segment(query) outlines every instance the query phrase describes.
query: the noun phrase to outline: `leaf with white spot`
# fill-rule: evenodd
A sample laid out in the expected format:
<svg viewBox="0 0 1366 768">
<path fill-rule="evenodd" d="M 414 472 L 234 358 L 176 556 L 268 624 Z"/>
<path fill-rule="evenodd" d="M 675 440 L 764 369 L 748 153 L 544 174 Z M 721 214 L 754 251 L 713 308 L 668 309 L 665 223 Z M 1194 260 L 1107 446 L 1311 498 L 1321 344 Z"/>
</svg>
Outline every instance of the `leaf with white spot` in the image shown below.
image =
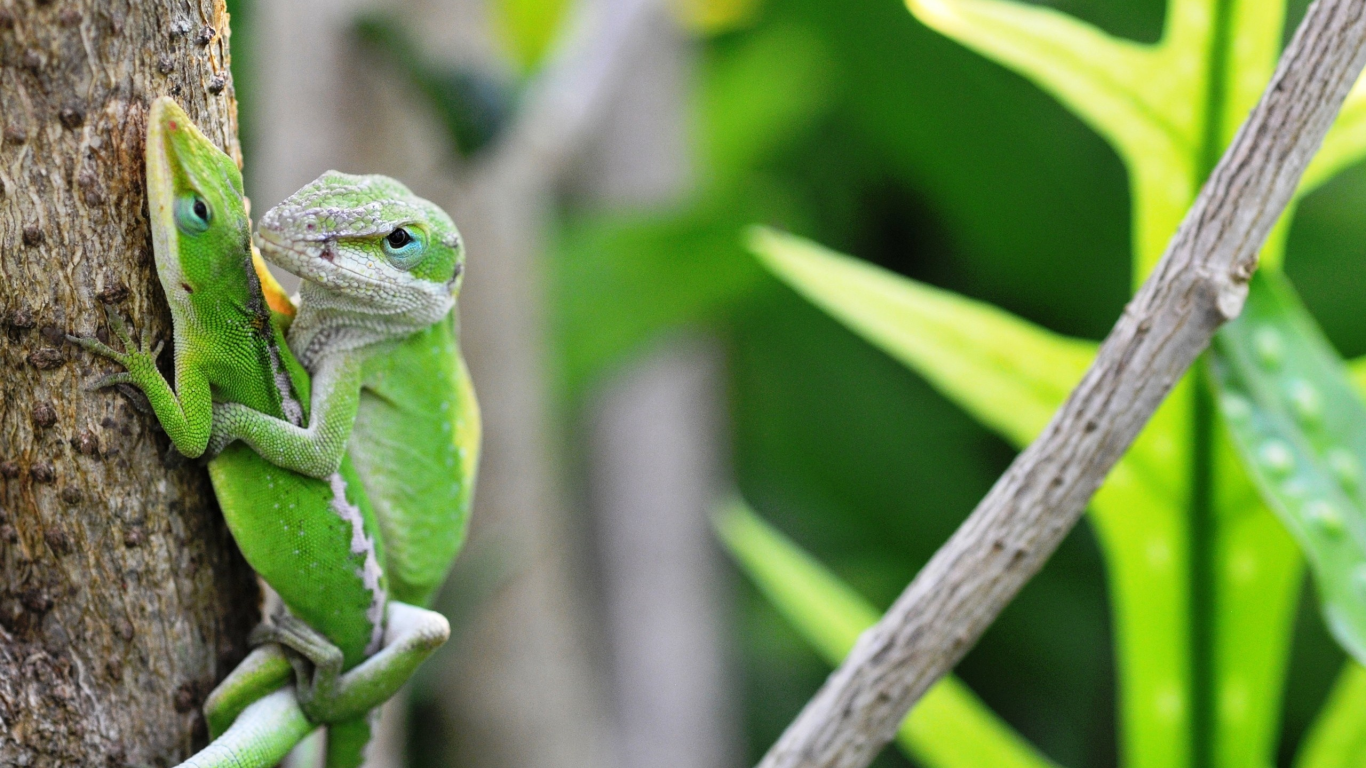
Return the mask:
<svg viewBox="0 0 1366 768">
<path fill-rule="evenodd" d="M 1363 494 L 1363 465 L 1366 461 L 1366 407 L 1357 395 L 1346 368 L 1284 277 L 1273 273 L 1258 273 L 1253 280 L 1241 320 L 1226 327 L 1216 338 L 1210 364 L 1218 385 L 1220 407 L 1234 444 L 1263 495 L 1299 543 L 1315 575 L 1328 628 L 1341 645 L 1359 661 L 1366 660 L 1366 498 Z"/>
</svg>

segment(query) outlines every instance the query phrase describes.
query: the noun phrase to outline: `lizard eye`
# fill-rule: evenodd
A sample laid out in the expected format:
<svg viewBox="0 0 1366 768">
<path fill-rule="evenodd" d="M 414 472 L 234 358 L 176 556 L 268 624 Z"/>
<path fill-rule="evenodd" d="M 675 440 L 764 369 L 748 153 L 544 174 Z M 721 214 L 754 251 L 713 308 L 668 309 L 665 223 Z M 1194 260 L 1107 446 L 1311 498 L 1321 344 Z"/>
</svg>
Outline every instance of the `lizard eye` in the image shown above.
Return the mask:
<svg viewBox="0 0 1366 768">
<path fill-rule="evenodd" d="M 382 243 L 383 249 L 395 267 L 405 270 L 415 265 L 420 259 L 425 249 L 421 232 L 402 227 L 398 227 L 385 236 Z"/>
<path fill-rule="evenodd" d="M 206 201 L 197 195 L 192 194 L 178 198 L 175 203 L 174 212 L 176 223 L 181 230 L 190 234 L 195 234 L 203 232 L 207 229 L 212 218 L 212 212 Z"/>
</svg>

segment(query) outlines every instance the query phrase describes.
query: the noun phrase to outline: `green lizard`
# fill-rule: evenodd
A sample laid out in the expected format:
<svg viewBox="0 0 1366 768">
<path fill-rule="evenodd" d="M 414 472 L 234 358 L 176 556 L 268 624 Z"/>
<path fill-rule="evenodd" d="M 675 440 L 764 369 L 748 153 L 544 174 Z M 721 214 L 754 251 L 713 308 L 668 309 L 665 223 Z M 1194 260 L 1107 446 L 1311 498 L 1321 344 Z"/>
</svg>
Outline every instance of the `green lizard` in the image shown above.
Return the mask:
<svg viewBox="0 0 1366 768">
<path fill-rule="evenodd" d="M 384 176 L 356 176 L 330 171 L 264 214 L 255 239 L 266 259 L 303 277 L 300 310 L 289 331 L 289 344 L 313 377 L 311 421 L 303 428 L 238 401 L 215 404 L 210 452 L 239 438 L 271 462 L 317 478 L 334 469 L 345 454 L 351 457 L 375 508 L 388 555 L 386 565 L 394 598 L 416 604 L 428 604 L 463 543 L 479 450 L 480 426 L 477 402 L 460 352 L 453 310 L 463 271 L 463 251 L 456 227 L 442 210 Z"/>
<path fill-rule="evenodd" d="M 280 595 L 289 612 L 255 634 L 254 641 L 275 641 L 300 652 L 314 668 L 272 646 L 259 647 L 209 699 L 209 719 L 218 729 L 232 722 L 225 734 L 187 764 L 205 768 L 272 766 L 316 722 L 328 722 L 328 768 L 360 765 L 371 732 L 367 713 L 397 690 L 420 661 L 444 641 L 450 629 L 442 616 L 418 608 L 387 602 L 380 547 L 367 497 L 347 460 L 324 480 L 300 475 L 267 462 L 242 444 L 222 450 L 208 465 L 214 489 L 232 533 L 248 562 Z M 300 423 L 307 418 L 308 377 L 282 342 L 282 331 L 272 321 L 251 263 L 249 224 L 237 165 L 204 136 L 173 101 L 159 97 L 150 109 L 146 152 L 148 201 L 158 275 L 170 305 L 174 325 L 176 386 L 173 390 L 154 365 L 160 346 L 150 350 L 146 334 L 136 346 L 121 319 L 111 314 L 111 325 L 125 347 L 120 353 L 92 338 L 71 337 L 73 341 L 122 365 L 127 370 L 101 379 L 96 385 L 131 384 L 140 387 L 177 448 L 190 457 L 204 451 L 214 399 L 235 402 Z M 288 682 L 292 663 L 299 678 L 298 692 L 266 695 Z"/>
</svg>

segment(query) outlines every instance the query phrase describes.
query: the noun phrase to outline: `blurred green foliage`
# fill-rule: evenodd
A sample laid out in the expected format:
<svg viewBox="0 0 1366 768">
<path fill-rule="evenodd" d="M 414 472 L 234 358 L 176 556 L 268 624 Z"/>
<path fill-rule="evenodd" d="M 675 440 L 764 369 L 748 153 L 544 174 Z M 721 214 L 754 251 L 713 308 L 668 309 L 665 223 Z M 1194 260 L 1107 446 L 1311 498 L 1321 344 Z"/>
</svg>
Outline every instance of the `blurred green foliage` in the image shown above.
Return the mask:
<svg viewBox="0 0 1366 768">
<path fill-rule="evenodd" d="M 505 128 L 513 109 L 514 97 L 510 87 L 474 67 L 451 65 L 441 60 L 428 58 L 397 19 L 384 12 L 371 12 L 354 19 L 353 30 L 358 40 L 372 51 L 390 61 L 396 72 L 405 75 L 409 85 L 424 98 L 436 114 L 447 134 L 452 139 L 453 149 L 463 157 L 473 156 L 489 145 Z"/>
<path fill-rule="evenodd" d="M 698 88 L 703 105 L 739 78 L 723 76 L 737 51 L 757 50 L 772 30 L 802 29 L 821 46 L 833 96 L 813 111 L 808 134 L 770 134 L 773 147 L 755 164 L 705 150 L 704 179 L 758 177 L 784 209 L 750 220 L 776 223 L 900 272 L 995 303 L 1059 332 L 1095 337 L 1108 328 L 1127 295 L 1130 232 L 1124 169 L 1102 141 L 1038 90 L 917 25 L 898 3 L 832 3 L 767 2 L 754 28 L 707 42 Z M 746 496 L 859 589 L 885 604 L 980 496 L 1008 455 L 917 382 L 855 354 L 848 339 L 760 278 L 733 294 L 718 291 L 692 308 L 715 321 L 731 337 L 737 476 Z M 1028 737 L 1065 765 L 1107 765 L 1114 761 L 1115 740 L 1099 557 L 1086 532 L 1078 532 L 963 665 L 963 677 Z M 624 221 L 584 216 L 570 218 L 558 267 L 581 266 L 577 280 L 560 280 L 563 308 L 582 300 L 588 309 L 561 314 L 567 390 L 571 396 L 661 328 L 645 313 L 633 334 L 617 335 L 611 309 L 671 301 L 681 258 L 702 272 L 725 274 L 713 260 L 735 258 L 719 249 L 688 254 L 666 236 L 650 246 L 650 227 L 678 222 L 676 211 Z M 820 677 L 809 671 L 805 688 L 795 682 L 795 648 L 778 654 L 772 633 L 781 631 L 755 600 L 745 611 L 757 624 L 750 639 L 753 758 L 777 734 Z M 1072 4 L 1065 10 L 1117 34 L 1152 43 L 1161 29 L 1161 4 Z M 738 120 L 728 126 L 702 121 L 701 144 L 762 145 L 766 136 L 733 134 L 764 127 Z M 1310 642 L 1316 654 L 1295 659 L 1294 669 L 1322 682 L 1341 658 L 1329 645 Z M 647 263 L 656 254 L 667 254 L 668 269 L 629 283 L 597 280 Z M 1283 751 L 1291 750 L 1312 707 L 1290 702 Z M 790 74 L 783 56 L 773 56 L 770 75 L 747 80 L 767 84 Z M 1212 131 L 1229 134 L 1241 116 L 1228 114 Z M 1137 241 L 1148 252 L 1166 235 L 1153 231 Z M 1289 695 L 1320 698 L 1324 690 L 1292 687 Z M 588 248 L 575 238 L 586 231 L 599 236 Z M 697 199 L 706 202 L 717 190 L 705 184 Z M 747 58 L 757 72 L 764 59 Z M 730 225 L 724 214 L 709 223 Z"/>
<path fill-rule="evenodd" d="M 917 34 L 897 5 L 770 3 L 755 30 L 710 43 L 706 55 L 718 58 L 775 25 L 807 23 L 820 31 L 838 84 L 832 110 L 821 115 L 818 131 L 757 169 L 791 207 L 779 223 L 895 269 L 999 303 L 1056 330 L 1083 335 L 1108 327 L 1123 299 L 1129 236 L 1121 170 L 1085 128 L 1030 98 L 1041 95 L 987 66 L 984 71 Z M 823 521 L 825 528 L 811 533 L 811 546 L 856 584 L 884 575 L 882 591 L 889 598 L 944 535 L 929 519 L 946 524 L 972 504 L 934 504 L 933 493 L 986 457 L 954 461 L 953 442 L 923 433 L 897 443 L 893 431 L 902 408 L 870 405 L 890 384 L 844 363 L 820 372 L 836 342 L 813 344 L 815 333 L 801 334 L 783 368 L 743 369 L 750 360 L 770 359 L 800 311 L 767 293 L 763 281 L 734 301 L 722 324 L 733 333 L 737 429 L 737 470 L 744 492 L 797 536 Z M 1016 709 L 1018 727 L 1064 764 L 1107 764 L 1114 726 L 1096 717 L 1095 695 L 1106 695 L 1104 658 L 1090 667 L 1069 663 L 1102 646 L 1103 619 L 1030 601 L 1047 583 L 1047 573 L 992 631 L 999 634 L 1016 620 L 1025 626 L 995 660 L 990 636 L 965 664 L 965 678 L 977 662 L 994 671 L 984 697 L 1009 714 Z M 1261 87 L 1238 82 L 1214 108 L 1205 149 L 1196 144 L 1188 185 L 1203 174 Z M 1160 20 L 1161 7 L 1107 18 L 1104 9 L 1068 8 L 1114 32 L 1155 40 L 1145 21 Z M 1290 750 L 1303 725 L 1303 705 L 1290 704 L 1287 739 L 1249 734 L 1216 747 L 1228 756 L 1259 751 L 1267 738 Z M 1136 241 L 1148 265 L 1184 206 L 1142 221 L 1149 228 Z M 777 730 L 788 718 L 775 713 L 771 693 L 792 690 L 767 679 L 756 699 L 756 727 Z M 888 553 L 887 520 L 914 521 L 908 533 L 923 536 L 917 558 L 913 544 Z M 1276 561 L 1283 546 L 1242 527 L 1229 530 L 1231 546 L 1271 547 L 1262 554 Z M 1030 649 L 1038 653 L 1027 662 L 1053 668 L 1036 684 L 1007 677 Z M 1259 646 L 1274 668 L 1278 630 L 1240 625 Z M 1199 633 L 1257 618 L 1253 611 L 1194 619 Z M 1332 668 L 1340 656 L 1313 643 L 1319 653 L 1297 659 L 1294 667 Z M 1245 483 L 1220 482 L 1221 504 L 1242 510 Z M 810 485 L 829 474 L 854 481 L 837 491 Z M 1241 652 L 1224 644 L 1206 664 L 1227 664 Z M 799 390 L 810 382 L 808 400 L 783 402 L 783 385 Z M 667 289 L 642 295 L 643 281 L 632 288 L 634 302 L 658 301 Z M 584 335 L 571 327 L 562 340 L 568 358 Z M 842 552 L 840 533 L 853 530 L 868 537 Z M 1279 674 L 1247 671 L 1267 677 L 1265 694 L 1279 697 Z M 754 669 L 791 674 L 791 666 L 756 660 Z M 636 240 L 622 263 L 653 251 Z M 1274 722 L 1279 702 L 1253 704 Z M 1063 654 L 1061 638 L 1093 640 Z M 1210 458 L 1235 474 L 1221 445 Z M 1089 674 L 1079 686 L 1060 685 L 1078 670 Z M 932 408 L 943 404 L 922 393 L 911 402 Z M 868 22 L 847 39 L 839 34 L 855 20 Z M 756 655 L 772 653 L 772 637 L 762 636 Z M 602 349 L 590 371 L 611 370 Z M 578 328 L 608 328 L 611 322 L 579 320 Z M 592 296 L 595 306 L 612 305 L 611 292 Z M 1111 122 L 1122 146 L 1129 125 Z M 599 240 L 597 258 L 607 260 L 611 251 Z M 705 255 L 695 253 L 690 262 L 706 270 Z M 967 479 L 952 484 L 976 498 Z M 1293 561 L 1284 564 L 1285 579 L 1297 575 Z M 1072 695 L 1039 705 L 1053 691 Z M 1293 686 L 1290 695 L 1323 696 Z M 1066 567 L 1067 550 L 1049 571 Z M 926 506 L 922 515 L 908 514 L 907 506 Z M 1028 649 L 1029 627 L 1041 642 Z M 925 466 L 924 476 L 896 486 Z M 1086 579 L 1075 570 L 1060 580 Z M 717 87 L 704 76 L 698 89 Z M 890 578 L 896 562 L 907 571 Z M 883 45 L 898 34 L 903 45 Z M 750 321 L 763 328 L 747 336 Z M 1066 615 L 1072 623 L 1048 625 Z"/>
<path fill-rule="evenodd" d="M 1094 506 L 1111 562 L 1112 594 L 1119 598 L 1116 616 L 1129 626 L 1117 645 L 1124 653 L 1126 763 L 1149 765 L 1259 765 L 1276 746 L 1286 609 L 1298 576 L 1298 559 L 1277 524 L 1264 512 L 1203 408 L 1203 384 L 1178 392 L 1112 477 Z M 1149 269 L 1198 185 L 1264 83 L 1280 36 L 1280 14 L 1276 3 L 1212 8 L 1207 3 L 1183 2 L 1169 8 L 1168 33 L 1160 47 L 1142 47 L 1112 40 L 1064 15 L 993 0 L 911 0 L 912 9 L 929 25 L 1028 75 L 1112 141 L 1128 162 L 1135 195 L 1136 275 Z M 966 316 L 904 280 L 900 286 L 869 273 L 872 283 L 839 264 L 798 243 L 760 242 L 759 248 L 774 269 L 807 296 L 934 383 L 968 410 L 1015 442 L 1026 438 L 1012 422 L 1030 411 L 1028 400 L 1012 402 L 1006 382 L 1024 382 L 1025 365 L 1040 355 L 1020 340 L 1008 341 L 1004 329 L 971 331 L 986 318 Z M 1349 104 L 1305 183 L 1306 191 L 1361 156 L 1356 99 Z M 1149 562 L 1156 545 L 1176 558 L 1180 579 L 1170 580 Z M 975 354 L 997 357 L 1000 370 L 972 369 Z M 1272 269 L 1281 263 L 1278 237 L 1263 256 Z M 1248 579 L 1223 575 L 1243 561 L 1254 564 Z M 1141 475 L 1120 479 L 1135 461 L 1148 466 Z M 927 340 L 940 337 L 947 351 L 926 350 Z M 1155 468 L 1175 476 L 1153 485 Z M 1216 31 L 1229 23 L 1227 48 Z M 1206 58 L 1221 62 L 1206 70 Z"/>
<path fill-rule="evenodd" d="M 568 0 L 494 0 L 488 4 L 496 32 L 504 46 L 510 60 L 520 72 L 529 73 L 539 65 L 550 51 L 558 32 L 564 23 L 567 9 L 572 5 Z"/>
<path fill-rule="evenodd" d="M 733 278 L 754 269 L 739 240 L 740 225 L 759 221 L 801 232 L 907 274 L 986 299 L 1066 333 L 1096 336 L 1106 330 L 1127 296 L 1128 202 L 1122 168 L 1104 143 L 1035 88 L 917 24 L 896 2 L 769 1 L 750 28 L 705 41 L 697 84 L 699 104 L 779 100 L 764 89 L 816 91 L 787 85 L 805 68 L 828 94 L 776 125 L 750 121 L 738 110 L 727 123 L 699 121 L 702 190 L 679 211 L 568 216 L 554 269 L 579 277 L 556 280 L 566 391 L 576 394 L 674 322 L 706 320 L 730 341 L 735 474 L 747 499 L 878 605 L 890 601 L 1005 467 L 1011 452 L 919 380 L 762 275 Z M 1102 568 L 1090 534 L 1080 529 L 965 662 L 960 673 L 993 708 L 1063 765 L 1106 765 L 1114 762 L 1113 698 Z M 759 598 L 744 590 L 739 626 L 747 696 L 749 760 L 756 759 L 808 698 L 828 669 Z M 642 318 L 631 306 L 673 302 L 674 280 L 633 266 L 656 259 L 691 279 L 736 288 L 625 335 L 613 313 Z M 609 277 L 635 268 L 646 274 L 625 284 Z M 711 231 L 710 244 L 679 236 L 685 225 L 689 234 Z M 810 43 L 779 46 L 764 43 L 778 35 Z M 719 153 L 706 148 L 721 144 L 760 151 Z M 749 95 L 726 96 L 745 82 L 753 84 Z M 1156 35 L 1159 8 L 1142 34 Z M 727 200 L 726 184 L 748 192 Z M 879 764 L 905 762 L 898 754 L 886 754 Z M 668 232 L 650 244 L 652 227 Z"/>
</svg>

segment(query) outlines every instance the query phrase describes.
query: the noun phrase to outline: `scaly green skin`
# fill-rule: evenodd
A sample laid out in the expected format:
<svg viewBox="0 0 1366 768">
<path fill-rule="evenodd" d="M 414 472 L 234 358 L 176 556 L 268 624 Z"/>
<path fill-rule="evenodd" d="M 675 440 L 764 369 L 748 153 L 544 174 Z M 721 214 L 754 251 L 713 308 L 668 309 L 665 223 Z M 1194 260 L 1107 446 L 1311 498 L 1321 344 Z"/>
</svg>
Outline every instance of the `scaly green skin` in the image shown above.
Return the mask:
<svg viewBox="0 0 1366 768">
<path fill-rule="evenodd" d="M 99 382 L 136 384 L 145 392 L 177 447 L 188 454 L 201 453 L 212 411 L 211 395 L 298 422 L 307 416 L 295 392 L 307 398 L 308 377 L 290 354 L 268 312 L 251 264 L 249 231 L 239 171 L 169 99 L 158 98 L 150 111 L 146 154 L 149 204 L 158 272 L 173 314 L 178 388 L 174 392 L 155 369 L 156 350 L 133 347 L 121 320 L 113 323 L 128 352 L 119 353 L 91 338 L 72 338 L 86 348 L 124 364 L 128 371 Z M 396 690 L 437 637 L 444 641 L 444 631 L 432 631 L 430 621 L 415 633 L 409 619 L 406 638 L 385 634 L 386 599 L 380 548 L 368 502 L 348 461 L 324 481 L 284 470 L 240 445 L 229 447 L 209 463 L 211 479 L 229 527 L 248 562 L 279 593 L 289 613 L 254 639 L 289 644 L 319 665 L 311 681 L 305 680 L 295 703 L 336 717 L 309 717 L 329 723 L 329 767 L 358 766 L 370 731 L 366 712 Z M 282 717 L 277 696 L 270 707 L 246 708 L 250 717 L 190 764 L 238 768 L 274 765 L 281 745 L 298 735 L 297 717 Z M 287 681 L 289 660 L 258 649 L 232 687 L 215 693 L 216 701 L 238 710 Z M 396 660 L 388 647 L 374 658 L 386 660 L 402 677 L 387 673 L 380 664 L 360 664 L 387 640 L 403 657 Z"/>
<path fill-rule="evenodd" d="M 376 511 L 389 556 L 386 563 L 394 598 L 417 604 L 429 603 L 463 543 L 479 451 L 480 421 L 473 388 L 460 354 L 453 310 L 463 268 L 463 252 L 455 226 L 443 211 L 390 178 L 328 172 L 271 210 L 262 218 L 256 239 L 265 258 L 304 278 L 300 311 L 289 331 L 289 343 L 313 377 L 312 420 L 302 428 L 239 404 L 216 405 L 210 450 L 240 438 L 273 463 L 316 477 L 330 470 L 348 450 Z"/>
</svg>

